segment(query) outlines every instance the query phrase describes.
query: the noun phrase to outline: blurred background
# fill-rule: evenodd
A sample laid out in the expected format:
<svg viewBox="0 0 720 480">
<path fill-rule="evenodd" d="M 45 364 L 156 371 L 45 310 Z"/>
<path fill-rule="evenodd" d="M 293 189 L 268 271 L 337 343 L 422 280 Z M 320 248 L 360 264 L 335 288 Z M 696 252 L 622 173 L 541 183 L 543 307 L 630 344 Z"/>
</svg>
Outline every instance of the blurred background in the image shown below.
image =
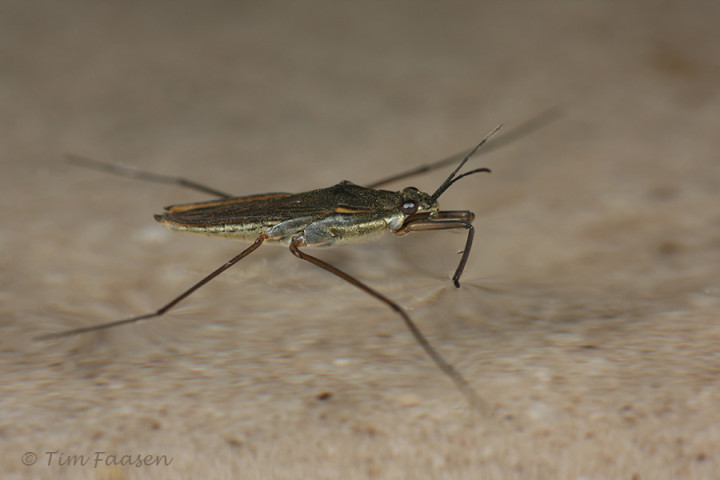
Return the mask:
<svg viewBox="0 0 720 480">
<path fill-rule="evenodd" d="M 300 478 L 450 478 L 713 478 L 718 468 L 719 339 L 720 157 L 720 3 L 712 1 L 374 2 L 104 2 L 0 1 L 0 256 L 0 318 L 0 460 L 8 478 Z M 553 108 L 561 114 L 535 133 L 474 158 L 468 167 L 490 167 L 494 173 L 462 179 L 440 198 L 442 208 L 475 211 L 476 239 L 461 290 L 449 283 L 465 236 L 446 232 L 428 232 L 313 253 L 360 278 L 405 306 L 431 341 L 469 380 L 496 412 L 490 419 L 472 418 L 461 396 L 427 358 L 391 310 L 279 247 L 264 246 L 162 319 L 76 338 L 37 343 L 32 336 L 127 317 L 155 310 L 240 251 L 247 244 L 169 233 L 151 219 L 165 205 L 205 200 L 202 193 L 108 175 L 68 164 L 63 155 L 72 154 L 189 179 L 240 195 L 321 188 L 345 179 L 362 184 L 468 149 L 500 122 L 505 133 Z M 60 467 L 43 453 L 56 450 L 85 455 L 100 451 L 173 456 L 171 467 Z M 450 172 L 446 167 L 387 187 L 398 190 L 410 184 L 431 193 Z M 21 464 L 26 450 L 40 455 L 34 467 Z"/>
</svg>

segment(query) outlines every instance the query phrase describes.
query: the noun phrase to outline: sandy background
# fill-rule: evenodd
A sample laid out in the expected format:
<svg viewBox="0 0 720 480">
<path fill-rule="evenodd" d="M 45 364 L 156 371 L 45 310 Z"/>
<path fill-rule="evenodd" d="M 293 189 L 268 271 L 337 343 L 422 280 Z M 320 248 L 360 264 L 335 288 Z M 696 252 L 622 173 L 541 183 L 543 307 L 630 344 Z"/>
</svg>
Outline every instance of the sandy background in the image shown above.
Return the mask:
<svg viewBox="0 0 720 480">
<path fill-rule="evenodd" d="M 246 478 L 631 479 L 720 478 L 720 134 L 720 5 L 717 1 L 571 2 L 245 2 L 7 2 L 0 2 L 0 259 L 2 263 L 0 317 L 0 458 L 3 479 Z M 444 231 L 314 252 L 404 304 L 433 343 L 496 410 L 492 419 L 473 418 L 458 392 L 427 358 L 392 311 L 280 248 L 264 247 L 162 319 L 82 337 L 38 344 L 34 335 L 150 312 L 244 248 L 244 244 L 169 233 L 151 219 L 165 205 L 206 199 L 199 192 L 119 178 L 66 164 L 62 154 L 70 153 L 185 177 L 240 194 L 313 189 L 348 179 L 360 184 L 461 151 L 502 121 L 509 129 L 551 107 L 561 107 L 563 117 L 536 134 L 473 161 L 494 171 L 463 180 L 441 198 L 444 208 L 474 210 L 477 239 L 460 291 L 449 283 L 464 237 Z M 169 456 L 170 467 L 92 467 L 95 452 Z M 404 182 L 432 192 L 448 172 L 439 171 Z M 87 466 L 65 466 L 48 451 L 91 457 Z M 39 455 L 34 467 L 21 464 L 24 451 Z"/>
</svg>

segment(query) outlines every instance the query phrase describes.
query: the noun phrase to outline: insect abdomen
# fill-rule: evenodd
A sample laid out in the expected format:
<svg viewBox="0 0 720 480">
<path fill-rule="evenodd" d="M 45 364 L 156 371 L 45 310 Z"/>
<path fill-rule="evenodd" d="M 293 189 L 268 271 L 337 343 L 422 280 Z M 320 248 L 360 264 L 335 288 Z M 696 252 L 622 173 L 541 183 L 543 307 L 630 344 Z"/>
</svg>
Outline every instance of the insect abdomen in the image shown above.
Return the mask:
<svg viewBox="0 0 720 480">
<path fill-rule="evenodd" d="M 174 231 L 197 234 L 201 235 L 221 237 L 233 239 L 253 241 L 264 232 L 268 230 L 272 225 L 267 225 L 262 222 L 248 221 L 241 223 L 231 223 L 233 222 L 215 224 L 207 223 L 185 223 L 174 220 L 168 214 L 154 215 L 155 220 L 164 226 Z"/>
</svg>

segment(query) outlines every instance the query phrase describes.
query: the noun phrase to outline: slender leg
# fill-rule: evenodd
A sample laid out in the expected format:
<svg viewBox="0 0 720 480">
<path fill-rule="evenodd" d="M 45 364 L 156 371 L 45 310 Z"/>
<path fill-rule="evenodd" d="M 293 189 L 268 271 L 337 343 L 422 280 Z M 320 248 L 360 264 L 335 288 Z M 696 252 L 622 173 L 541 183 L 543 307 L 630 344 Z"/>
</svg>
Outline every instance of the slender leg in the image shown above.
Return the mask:
<svg viewBox="0 0 720 480">
<path fill-rule="evenodd" d="M 175 177 L 157 174 L 102 162 L 77 155 L 65 155 L 68 161 L 77 165 L 106 172 L 129 178 L 138 179 L 159 183 L 174 184 L 223 198 L 231 198 L 234 196 L 220 191 L 180 177 Z"/>
<path fill-rule="evenodd" d="M 429 342 L 402 307 L 390 299 L 350 275 L 323 261 L 300 250 L 299 248 L 306 246 L 301 236 L 295 236 L 290 244 L 290 250 L 296 257 L 309 262 L 337 276 L 384 303 L 401 316 L 407 327 L 420 345 L 441 371 L 450 378 L 458 389 L 466 398 L 472 407 L 483 414 L 489 410 L 486 403 L 474 390 L 467 381 Z"/>
<path fill-rule="evenodd" d="M 496 140 L 484 147 L 483 155 L 495 149 L 504 146 L 531 134 L 543 128 L 559 118 L 561 113 L 559 108 L 552 108 L 534 117 L 515 128 L 499 136 Z M 432 163 L 413 168 L 405 171 L 382 179 L 366 185 L 369 188 L 373 188 L 434 170 L 448 165 L 452 165 L 457 163 L 471 152 L 472 148 L 467 150 Z"/>
<path fill-rule="evenodd" d="M 36 340 L 42 340 L 55 339 L 95 331 L 102 330 L 161 316 L 187 297 L 258 248 L 265 241 L 265 236 L 259 236 L 252 245 L 214 271 L 167 304 L 162 307 L 155 312 L 116 321 L 73 329 L 57 333 L 43 335 L 36 337 Z"/>
<path fill-rule="evenodd" d="M 459 279 L 463 272 L 470 252 L 474 235 L 474 228 L 470 222 L 474 217 L 474 213 L 467 211 L 442 211 L 433 219 L 424 218 L 408 222 L 399 230 L 394 233 L 400 235 L 416 231 L 441 230 L 463 228 L 468 229 L 468 234 L 464 250 L 458 266 L 452 278 L 455 287 L 460 288 Z"/>
<path fill-rule="evenodd" d="M 445 211 L 439 211 L 433 219 L 450 219 L 463 220 L 470 223 L 474 220 L 475 216 L 473 212 L 465 210 L 449 210 Z"/>
</svg>

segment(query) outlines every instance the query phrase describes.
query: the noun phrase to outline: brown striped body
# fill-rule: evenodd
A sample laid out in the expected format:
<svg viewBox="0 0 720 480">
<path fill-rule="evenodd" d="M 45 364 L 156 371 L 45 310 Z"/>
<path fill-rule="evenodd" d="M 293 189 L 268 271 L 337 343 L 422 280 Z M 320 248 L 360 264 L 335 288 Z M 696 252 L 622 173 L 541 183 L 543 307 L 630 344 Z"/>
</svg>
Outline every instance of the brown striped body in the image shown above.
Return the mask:
<svg viewBox="0 0 720 480">
<path fill-rule="evenodd" d="M 262 235 L 266 240 L 288 245 L 295 236 L 302 235 L 307 246 L 326 246 L 365 241 L 389 231 L 398 234 L 408 218 L 419 216 L 431 218 L 438 212 L 438 205 L 429 195 L 411 187 L 398 192 L 367 188 L 345 181 L 331 187 L 297 194 L 285 193 L 274 193 L 231 198 L 205 202 L 168 206 L 163 214 L 154 216 L 156 220 L 166 227 L 176 231 L 251 241 Z M 415 210 L 407 211 L 408 201 L 417 206 Z"/>
</svg>

